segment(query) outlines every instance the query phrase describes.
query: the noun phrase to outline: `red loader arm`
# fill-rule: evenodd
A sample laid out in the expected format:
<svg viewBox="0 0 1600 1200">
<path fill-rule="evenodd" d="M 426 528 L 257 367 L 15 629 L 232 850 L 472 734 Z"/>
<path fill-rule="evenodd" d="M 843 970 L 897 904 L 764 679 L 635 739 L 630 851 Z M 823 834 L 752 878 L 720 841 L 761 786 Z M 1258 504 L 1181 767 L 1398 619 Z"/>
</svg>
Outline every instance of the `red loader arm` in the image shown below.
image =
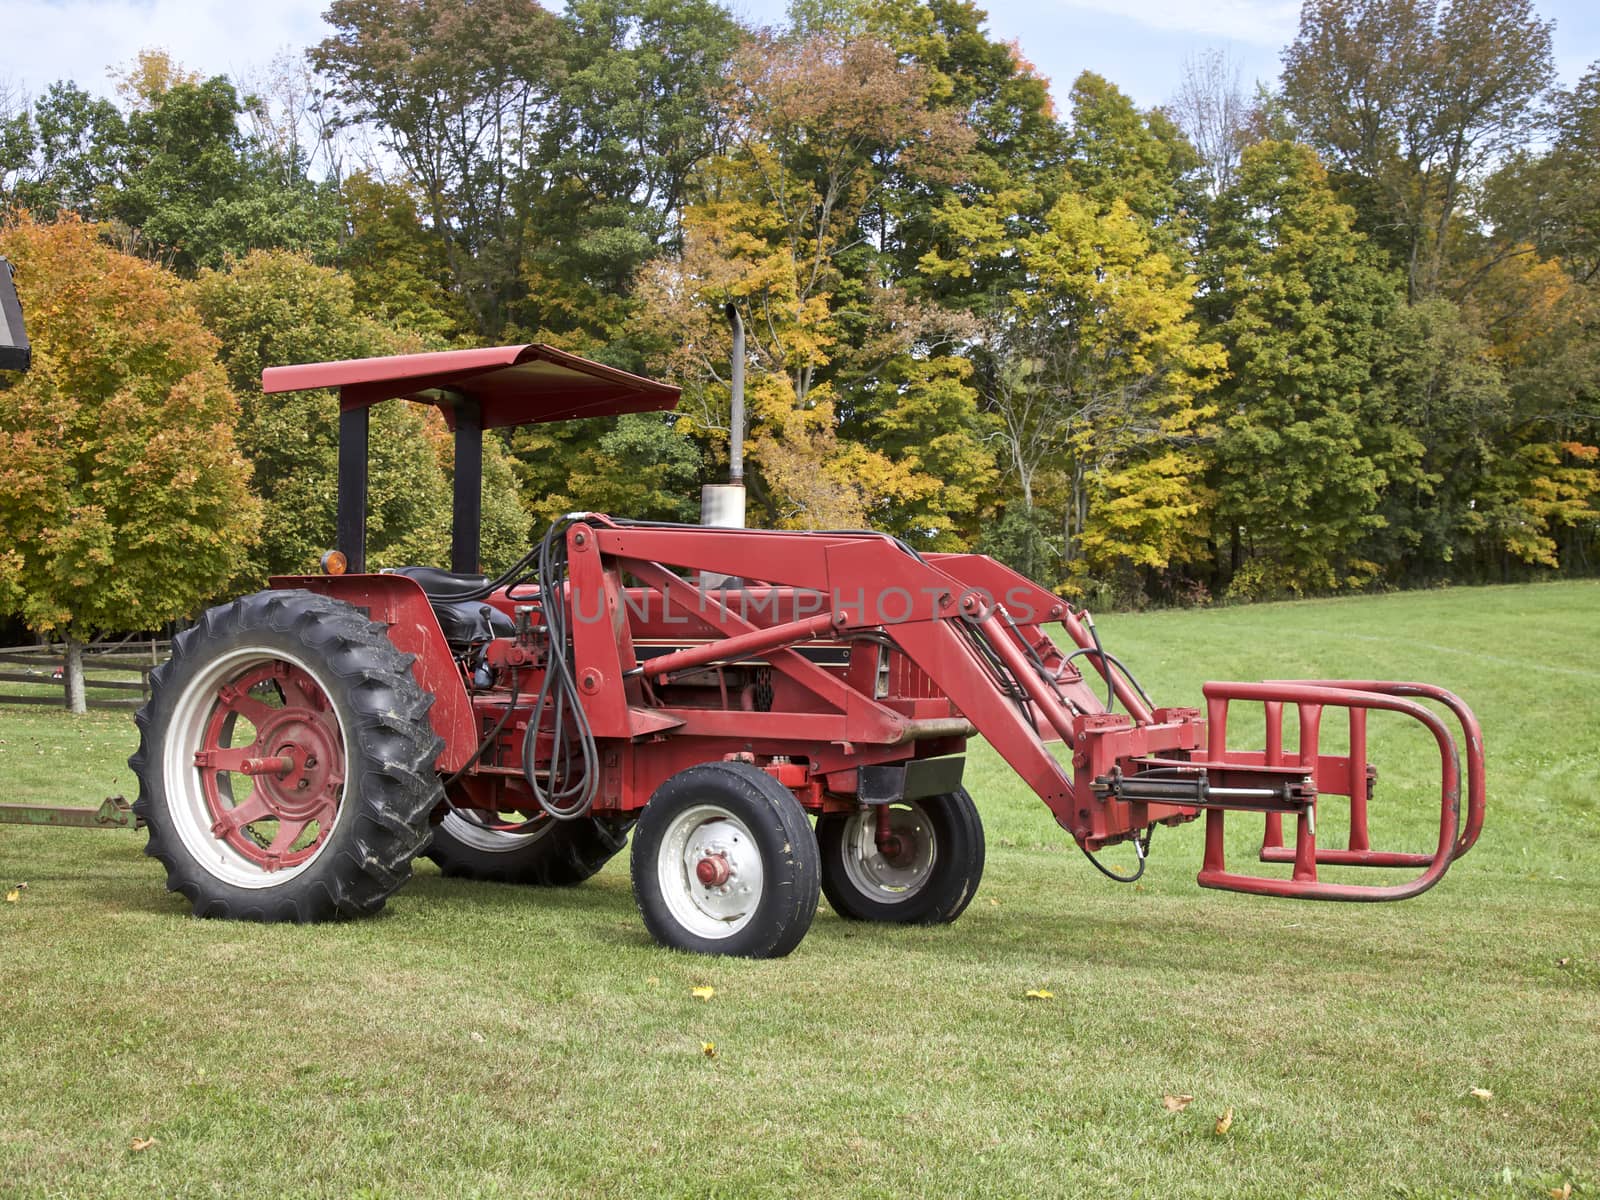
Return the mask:
<svg viewBox="0 0 1600 1200">
<path fill-rule="evenodd" d="M 567 530 L 573 599 L 602 594 L 609 618 L 575 622 L 575 657 L 597 736 L 639 736 L 673 722 L 675 735 L 746 737 L 759 755 L 765 733 L 821 742 L 807 769 L 817 797 L 852 788 L 854 763 L 892 761 L 919 739 L 958 739 L 975 730 L 1015 769 L 1087 852 L 1139 837 L 1157 824 L 1178 825 L 1207 814 L 1206 858 L 1198 882 L 1212 888 L 1312 899 L 1396 901 L 1430 888 L 1477 839 L 1484 811 L 1483 748 L 1478 723 L 1459 698 L 1422 684 L 1326 681 L 1207 684 L 1205 709 L 1154 706 L 1098 640 L 1090 617 L 993 559 L 975 555 L 921 555 L 881 534 L 731 530 L 625 522 L 590 514 Z M 1425 855 L 1373 851 L 1368 844 L 1367 810 L 1374 782 L 1366 758 L 1367 713 L 1374 709 L 1403 713 L 1424 725 L 1437 741 L 1442 765 L 1438 846 Z M 756 658 L 769 664 L 803 712 L 710 712 L 652 704 L 649 686 L 713 664 Z M 920 700 L 900 700 L 823 671 L 793 649 L 817 639 L 880 639 L 932 685 Z M 677 613 L 709 640 L 640 662 L 626 632 L 624 577 L 646 585 L 666 616 Z M 1230 872 L 1222 858 L 1226 811 L 1264 813 L 1263 862 L 1293 864 L 1288 879 Z M 668 566 L 740 578 L 787 597 L 783 620 L 753 621 Z M 1226 742 L 1231 703 L 1263 703 L 1268 733 L 1264 750 L 1230 750 Z M 1411 881 L 1387 886 L 1319 882 L 1317 867 L 1420 868 Z M 1329 796 L 1348 800 L 1350 835 L 1344 848 L 1317 846 L 1317 805 Z M 1328 709 L 1347 710 L 1351 745 L 1345 756 L 1319 753 L 1320 726 Z M 1468 812 L 1459 811 L 1463 753 L 1443 720 L 1420 700 L 1437 701 L 1450 711 L 1464 734 Z M 1079 668 L 1088 661 L 1125 712 L 1110 712 Z M 1283 705 L 1295 704 L 1301 733 L 1293 751 L 1283 745 Z M 1296 818 L 1296 845 L 1283 844 L 1282 818 Z M 1072 648 L 1062 649 L 1046 630 L 1060 624 Z"/>
</svg>

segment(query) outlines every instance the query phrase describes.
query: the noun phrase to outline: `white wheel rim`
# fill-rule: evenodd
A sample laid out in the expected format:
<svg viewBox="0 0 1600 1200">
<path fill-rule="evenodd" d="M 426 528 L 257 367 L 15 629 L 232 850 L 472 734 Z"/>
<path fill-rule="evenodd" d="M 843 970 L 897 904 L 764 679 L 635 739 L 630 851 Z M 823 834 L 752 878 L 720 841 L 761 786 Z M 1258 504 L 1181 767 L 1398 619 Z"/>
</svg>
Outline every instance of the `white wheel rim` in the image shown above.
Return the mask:
<svg viewBox="0 0 1600 1200">
<path fill-rule="evenodd" d="M 901 840 L 903 850 L 891 859 L 884 856 L 878 846 L 876 809 L 857 811 L 848 818 L 841 847 L 845 875 L 860 894 L 880 903 L 891 904 L 904 903 L 919 894 L 931 878 L 938 860 L 938 842 L 926 811 L 916 801 L 905 801 L 890 807 L 890 833 Z"/>
<path fill-rule="evenodd" d="M 534 829 L 519 832 L 495 829 L 486 824 L 499 814 L 480 814 L 478 810 L 459 810 L 448 812 L 439 824 L 439 828 L 464 846 L 477 851 L 489 853 L 507 853 L 517 851 L 546 836 L 554 827 L 555 822 L 551 819 L 544 820 Z M 526 818 L 514 817 L 517 822 Z"/>
<path fill-rule="evenodd" d="M 230 651 L 209 663 L 178 697 L 163 743 L 162 772 L 168 812 L 180 841 L 197 865 L 224 884 L 251 890 L 277 887 L 305 872 L 322 857 L 344 819 L 347 784 L 328 829 L 320 832 L 321 843 L 314 855 L 299 864 L 269 871 L 244 856 L 212 832 L 212 821 L 194 754 L 203 745 L 205 728 L 217 703 L 219 687 L 257 665 L 282 661 L 299 668 L 315 682 L 329 702 L 348 764 L 350 743 L 343 718 L 320 671 L 304 658 L 281 650 L 247 646 Z"/>
<path fill-rule="evenodd" d="M 687 932 L 705 939 L 724 939 L 735 935 L 749 923 L 759 906 L 764 890 L 764 863 L 749 827 L 727 810 L 711 803 L 691 806 L 671 820 L 663 836 L 657 855 L 657 875 L 661 896 L 672 917 Z M 703 860 L 721 860 L 727 871 L 726 881 L 713 886 L 701 881 L 698 873 Z"/>
</svg>

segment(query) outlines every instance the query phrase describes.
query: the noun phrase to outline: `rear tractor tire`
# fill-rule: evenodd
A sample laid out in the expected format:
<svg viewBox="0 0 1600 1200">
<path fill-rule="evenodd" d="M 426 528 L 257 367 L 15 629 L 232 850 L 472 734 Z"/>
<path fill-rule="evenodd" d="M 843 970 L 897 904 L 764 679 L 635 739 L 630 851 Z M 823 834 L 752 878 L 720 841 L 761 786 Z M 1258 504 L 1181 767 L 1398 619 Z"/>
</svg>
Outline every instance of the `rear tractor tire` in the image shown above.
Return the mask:
<svg viewBox="0 0 1600 1200">
<path fill-rule="evenodd" d="M 167 867 L 169 889 L 185 895 L 197 916 L 304 923 L 374 913 L 410 877 L 412 858 L 429 840 L 429 817 L 442 794 L 434 764 L 444 744 L 427 720 L 432 698 L 421 691 L 410 670 L 411 657 L 397 650 L 381 627 L 342 601 L 302 591 L 274 589 L 213 608 L 174 640 L 172 660 L 151 674 L 152 696 L 137 715 L 141 745 L 129 761 L 140 783 L 136 812 L 150 830 L 146 852 Z"/>
<path fill-rule="evenodd" d="M 647 929 L 663 946 L 704 954 L 765 958 L 781 957 L 793 951 L 810 927 L 819 900 L 819 874 L 816 845 L 806 813 L 790 791 L 752 764 L 715 761 L 686 769 L 663 782 L 644 809 L 634 834 L 631 861 L 634 896 Z"/>
<path fill-rule="evenodd" d="M 985 839 L 979 814 L 965 788 L 944 795 L 897 802 L 889 806 L 890 842 L 879 846 L 876 806 L 847 813 L 828 813 L 817 819 L 816 834 L 821 864 L 821 887 L 833 909 L 844 919 L 907 924 L 936 924 L 954 922 L 975 895 L 985 864 Z"/>
<path fill-rule="evenodd" d="M 495 828 L 497 815 L 465 808 L 448 811 L 435 827 L 427 853 L 445 875 L 473 880 L 521 885 L 560 887 L 574 886 L 592 877 L 627 844 L 627 828 L 592 818 L 563 821 L 548 818 L 526 831 Z M 504 823 L 519 824 L 522 818 L 512 815 Z"/>
</svg>

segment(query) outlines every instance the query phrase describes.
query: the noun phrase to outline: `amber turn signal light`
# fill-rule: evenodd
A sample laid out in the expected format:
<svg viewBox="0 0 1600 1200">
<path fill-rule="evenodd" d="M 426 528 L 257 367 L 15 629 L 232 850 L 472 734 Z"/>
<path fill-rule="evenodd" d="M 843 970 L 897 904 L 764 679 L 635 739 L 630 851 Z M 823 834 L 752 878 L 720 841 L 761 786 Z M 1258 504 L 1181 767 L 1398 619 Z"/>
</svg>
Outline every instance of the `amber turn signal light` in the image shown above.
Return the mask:
<svg viewBox="0 0 1600 1200">
<path fill-rule="evenodd" d="M 347 568 L 347 560 L 344 554 L 336 550 L 331 550 L 324 553 L 320 561 L 321 568 L 324 574 L 331 576 L 343 575 Z"/>
</svg>

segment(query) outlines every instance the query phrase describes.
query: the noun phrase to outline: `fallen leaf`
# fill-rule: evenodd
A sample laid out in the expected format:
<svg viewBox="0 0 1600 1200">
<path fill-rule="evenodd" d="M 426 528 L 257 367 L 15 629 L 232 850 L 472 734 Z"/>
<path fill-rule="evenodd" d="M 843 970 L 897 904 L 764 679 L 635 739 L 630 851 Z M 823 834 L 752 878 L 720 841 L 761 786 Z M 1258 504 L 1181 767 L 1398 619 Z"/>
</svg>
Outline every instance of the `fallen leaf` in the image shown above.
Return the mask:
<svg viewBox="0 0 1600 1200">
<path fill-rule="evenodd" d="M 1032 989 L 1025 992 L 1026 997 L 1031 999 L 1048 1000 L 1055 998 L 1053 992 L 1043 989 Z"/>
<path fill-rule="evenodd" d="M 1487 1101 L 1493 1098 L 1494 1093 L 1488 1089 L 1477 1087 L 1472 1087 L 1469 1094 L 1480 1101 Z"/>
<path fill-rule="evenodd" d="M 157 1139 L 153 1137 L 145 1138 L 134 1137 L 130 1143 L 130 1149 L 134 1152 L 142 1152 L 151 1148 L 157 1144 Z"/>
<path fill-rule="evenodd" d="M 718 1057 L 718 1052 L 713 1042 L 703 1042 L 701 1047 L 703 1055 L 709 1059 L 714 1059 Z"/>
<path fill-rule="evenodd" d="M 1548 1189 L 1549 1193 L 1553 1200 L 1570 1200 L 1572 1193 L 1572 1186 L 1570 1182 L 1564 1182 L 1560 1188 L 1552 1188 Z"/>
<path fill-rule="evenodd" d="M 12 888 L 6 891 L 4 899 L 8 903 L 17 903 L 20 898 L 20 890 L 16 888 Z"/>
<path fill-rule="evenodd" d="M 1231 1105 L 1225 1111 L 1216 1121 L 1215 1128 L 1215 1133 L 1219 1136 L 1226 1135 L 1229 1131 L 1233 1123 L 1233 1117 L 1234 1113 Z"/>
<path fill-rule="evenodd" d="M 659 977 L 653 976 L 647 978 L 647 984 L 651 986 L 659 986 L 660 981 Z"/>
<path fill-rule="evenodd" d="M 471 1040 L 476 1043 L 483 1043 L 485 1040 L 485 1036 L 481 1033 L 473 1030 L 470 1034 Z"/>
<path fill-rule="evenodd" d="M 696 998 L 708 1001 L 716 994 L 714 986 L 696 986 L 691 989 L 691 995 Z"/>
<path fill-rule="evenodd" d="M 998 907 L 1001 903 L 998 899 L 990 898 L 988 902 L 991 906 Z"/>
<path fill-rule="evenodd" d="M 1168 1094 L 1163 1097 L 1163 1105 L 1168 1112 L 1180 1112 L 1187 1108 L 1195 1098 L 1191 1095 L 1187 1094 L 1174 1095 Z"/>
</svg>

